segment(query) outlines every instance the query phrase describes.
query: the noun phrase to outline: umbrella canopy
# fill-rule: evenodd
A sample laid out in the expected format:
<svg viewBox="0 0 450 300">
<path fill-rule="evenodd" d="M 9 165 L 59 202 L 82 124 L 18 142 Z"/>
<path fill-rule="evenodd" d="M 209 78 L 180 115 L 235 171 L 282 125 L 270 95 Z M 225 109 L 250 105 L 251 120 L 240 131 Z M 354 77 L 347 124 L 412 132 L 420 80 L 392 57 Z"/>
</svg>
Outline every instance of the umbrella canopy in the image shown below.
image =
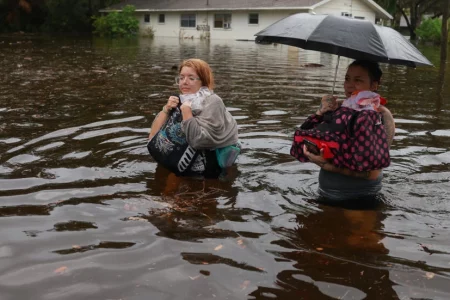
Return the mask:
<svg viewBox="0 0 450 300">
<path fill-rule="evenodd" d="M 414 46 L 398 32 L 388 27 L 376 25 L 366 20 L 362 20 L 329 15 L 314 15 L 306 13 L 299 13 L 287 17 L 273 24 L 256 34 L 256 42 L 263 43 L 279 43 L 298 47 L 309 50 L 319 51 L 355 59 L 363 59 L 392 64 L 405 65 L 410 67 L 423 66 L 432 66 L 429 60 L 421 54 L 419 50 Z"/>
</svg>

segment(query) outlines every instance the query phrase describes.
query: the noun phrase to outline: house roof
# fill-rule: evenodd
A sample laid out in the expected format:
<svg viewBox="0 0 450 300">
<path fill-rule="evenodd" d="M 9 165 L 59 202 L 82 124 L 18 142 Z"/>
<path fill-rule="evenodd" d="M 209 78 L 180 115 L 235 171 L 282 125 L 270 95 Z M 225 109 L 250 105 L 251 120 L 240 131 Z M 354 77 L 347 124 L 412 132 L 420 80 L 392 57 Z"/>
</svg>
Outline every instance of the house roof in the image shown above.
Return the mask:
<svg viewBox="0 0 450 300">
<path fill-rule="evenodd" d="M 165 11 L 210 10 L 245 10 L 268 9 L 307 9 L 323 0 L 187 0 L 125 0 L 118 4 L 106 8 L 101 11 L 119 10 L 126 5 L 134 5 L 137 11 Z"/>
<path fill-rule="evenodd" d="M 188 0 L 125 0 L 119 3 L 100 10 L 102 12 L 106 12 L 120 10 L 126 5 L 133 5 L 137 11 L 206 11 L 229 10 L 291 10 L 293 9 L 312 10 L 334 0 Z M 373 9 L 379 18 L 388 19 L 394 18 L 376 3 L 372 0 L 359 0 L 365 3 Z"/>
<path fill-rule="evenodd" d="M 376 17 L 384 19 L 393 19 L 392 15 L 390 14 L 374 1 L 372 0 L 359 0 L 366 4 L 370 7 L 375 11 Z M 320 1 L 316 1 L 319 2 L 315 4 L 310 8 L 314 9 L 327 3 L 334 0 L 324 0 Z"/>
</svg>

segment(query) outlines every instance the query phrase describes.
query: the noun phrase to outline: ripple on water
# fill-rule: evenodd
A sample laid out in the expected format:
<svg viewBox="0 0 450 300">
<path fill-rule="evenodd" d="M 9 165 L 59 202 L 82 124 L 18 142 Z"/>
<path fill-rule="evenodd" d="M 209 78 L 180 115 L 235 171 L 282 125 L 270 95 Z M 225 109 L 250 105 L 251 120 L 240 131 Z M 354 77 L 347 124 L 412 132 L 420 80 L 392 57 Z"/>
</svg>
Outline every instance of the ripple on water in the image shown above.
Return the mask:
<svg viewBox="0 0 450 300">
<path fill-rule="evenodd" d="M 11 144 L 16 143 L 21 141 L 21 139 L 17 138 L 8 138 L 6 139 L 0 139 L 0 143 L 9 144 Z"/>
<path fill-rule="evenodd" d="M 31 128 L 42 127 L 45 125 L 38 123 L 11 123 L 11 126 L 15 127 L 24 128 Z"/>
<path fill-rule="evenodd" d="M 424 124 L 428 123 L 427 121 L 419 120 L 403 119 L 394 118 L 394 122 L 397 124 Z"/>
<path fill-rule="evenodd" d="M 269 110 L 271 111 L 266 111 L 262 112 L 263 115 L 274 116 L 280 115 L 284 115 L 288 113 L 286 111 L 276 110 Z"/>
<path fill-rule="evenodd" d="M 113 143 L 122 143 L 131 140 L 140 139 L 143 137 L 139 136 L 123 136 L 125 137 L 120 137 L 107 140 L 100 143 L 100 144 Z"/>
<path fill-rule="evenodd" d="M 111 111 L 113 112 L 108 112 L 109 115 L 122 115 L 126 113 L 125 111 Z"/>
<path fill-rule="evenodd" d="M 73 152 L 66 154 L 61 158 L 65 159 L 79 159 L 84 158 L 92 154 L 92 151 L 85 151 L 83 152 Z"/>
<path fill-rule="evenodd" d="M 58 148 L 64 145 L 66 143 L 62 142 L 55 142 L 47 145 L 36 148 L 36 150 L 34 151 L 40 152 L 45 151 L 51 149 Z"/>
<path fill-rule="evenodd" d="M 29 154 L 21 154 L 23 155 L 18 155 L 9 159 L 7 162 L 8 163 L 14 165 L 26 164 L 29 163 L 34 162 L 41 159 L 41 158 L 42 157 Z"/>
<path fill-rule="evenodd" d="M 0 174 L 5 175 L 10 173 L 14 171 L 14 169 L 0 165 Z"/>
<path fill-rule="evenodd" d="M 301 124 L 316 109 L 321 95 L 331 92 L 336 56 L 284 46 L 228 41 L 224 42 L 169 39 L 108 40 L 98 39 L 42 39 L 37 36 L 20 35 L 19 39 L 39 40 L 32 44 L 0 42 L 0 69 L 7 71 L 0 89 L 0 101 L 8 108 L 0 107 L 2 126 L 0 166 L 0 299 L 29 299 L 31 289 L 35 299 L 226 299 L 266 298 L 295 299 L 302 295 L 306 298 L 379 299 L 412 298 L 449 299 L 449 195 L 450 188 L 448 136 L 449 102 L 436 103 L 438 92 L 434 90 L 435 70 L 415 72 L 405 67 L 383 65 L 384 85 L 398 124 L 391 154 L 393 164 L 384 171 L 382 199 L 385 203 L 372 210 L 349 210 L 316 203 L 319 167 L 310 163 L 299 163 L 289 155 L 294 127 Z M 229 181 L 199 180 L 174 176 L 154 162 L 147 153 L 146 144 L 150 123 L 168 96 L 175 92 L 172 67 L 186 57 L 208 58 L 216 77 L 216 89 L 237 122 L 243 151 Z M 337 76 L 343 83 L 349 59 L 343 58 Z M 304 68 L 307 63 L 323 63 L 322 68 Z M 406 93 L 414 105 L 401 105 Z M 344 89 L 338 85 L 335 92 L 341 97 Z M 26 130 L 38 122 L 44 126 Z M 210 194 L 207 187 L 214 187 L 215 194 Z M 422 101 L 424 93 L 432 101 Z"/>
<path fill-rule="evenodd" d="M 257 124 L 277 124 L 282 122 L 279 120 L 260 120 L 262 121 L 257 121 Z"/>
<path fill-rule="evenodd" d="M 231 107 L 226 107 L 227 111 L 232 112 L 236 111 L 240 111 L 243 109 L 239 108 Z"/>
</svg>

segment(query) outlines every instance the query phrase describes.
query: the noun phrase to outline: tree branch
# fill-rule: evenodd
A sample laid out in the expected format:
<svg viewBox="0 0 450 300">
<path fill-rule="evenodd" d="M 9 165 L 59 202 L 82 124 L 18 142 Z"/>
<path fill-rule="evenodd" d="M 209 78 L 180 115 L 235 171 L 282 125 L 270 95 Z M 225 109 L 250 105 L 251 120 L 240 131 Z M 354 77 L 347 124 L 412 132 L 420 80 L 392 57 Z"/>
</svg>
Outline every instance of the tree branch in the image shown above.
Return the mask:
<svg viewBox="0 0 450 300">
<path fill-rule="evenodd" d="M 408 17 L 404 11 L 404 9 L 398 4 L 397 3 L 397 7 L 402 14 L 405 19 L 405 20 L 407 24 L 408 28 L 411 28 L 411 25 Z"/>
<path fill-rule="evenodd" d="M 439 2 L 441 1 L 439 0 L 435 0 L 431 2 L 422 10 L 421 9 L 421 13 L 424 13 L 433 6 Z"/>
</svg>

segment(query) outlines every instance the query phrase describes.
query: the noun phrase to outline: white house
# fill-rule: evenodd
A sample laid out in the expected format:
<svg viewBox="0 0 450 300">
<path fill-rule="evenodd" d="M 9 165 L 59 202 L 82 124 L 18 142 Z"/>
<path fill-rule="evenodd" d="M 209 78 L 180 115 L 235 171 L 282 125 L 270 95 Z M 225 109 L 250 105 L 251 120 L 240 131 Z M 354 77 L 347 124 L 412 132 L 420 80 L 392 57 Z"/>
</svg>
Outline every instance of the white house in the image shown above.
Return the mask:
<svg viewBox="0 0 450 300">
<path fill-rule="evenodd" d="M 277 21 L 294 13 L 304 12 L 344 16 L 368 20 L 375 23 L 380 20 L 390 20 L 392 16 L 372 0 L 127 0 L 99 11 L 106 13 L 114 11 L 119 11 L 126 5 L 133 5 L 136 9 L 136 14 L 140 22 L 140 31 L 144 32 L 149 30 L 153 31 L 155 37 L 166 37 L 219 39 L 254 40 L 254 34 Z"/>
</svg>

